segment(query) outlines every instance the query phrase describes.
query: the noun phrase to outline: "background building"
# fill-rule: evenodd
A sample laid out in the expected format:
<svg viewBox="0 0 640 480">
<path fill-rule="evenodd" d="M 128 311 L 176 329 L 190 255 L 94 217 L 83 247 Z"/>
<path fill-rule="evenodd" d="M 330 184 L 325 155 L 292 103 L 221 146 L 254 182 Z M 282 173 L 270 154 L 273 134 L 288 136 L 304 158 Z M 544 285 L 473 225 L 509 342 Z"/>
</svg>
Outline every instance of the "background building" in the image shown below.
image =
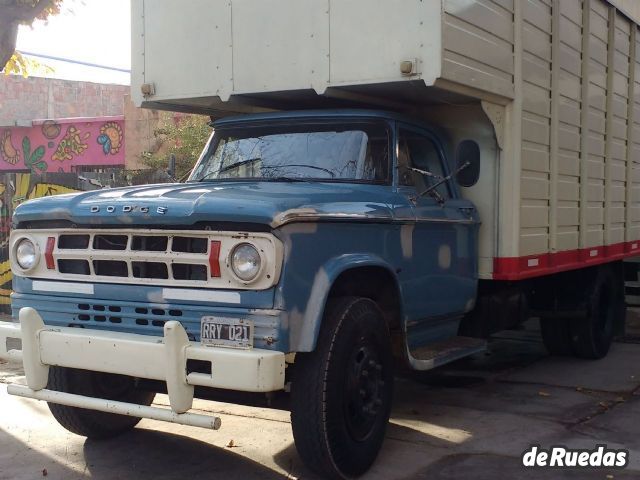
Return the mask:
<svg viewBox="0 0 640 480">
<path fill-rule="evenodd" d="M 136 108 L 130 100 L 130 86 L 32 77 L 25 78 L 12 75 L 0 77 L 0 172 L 63 172 L 85 171 L 102 167 L 117 167 L 129 170 L 145 168 L 140 159 L 142 152 L 156 151 L 159 147 L 154 133 L 161 120 L 161 112 Z M 25 154 L 23 146 L 23 138 L 29 138 L 29 148 Z M 28 157 L 37 152 L 37 162 Z M 38 165 L 46 165 L 46 170 L 33 168 Z M 62 141 L 61 150 L 56 153 Z"/>
</svg>

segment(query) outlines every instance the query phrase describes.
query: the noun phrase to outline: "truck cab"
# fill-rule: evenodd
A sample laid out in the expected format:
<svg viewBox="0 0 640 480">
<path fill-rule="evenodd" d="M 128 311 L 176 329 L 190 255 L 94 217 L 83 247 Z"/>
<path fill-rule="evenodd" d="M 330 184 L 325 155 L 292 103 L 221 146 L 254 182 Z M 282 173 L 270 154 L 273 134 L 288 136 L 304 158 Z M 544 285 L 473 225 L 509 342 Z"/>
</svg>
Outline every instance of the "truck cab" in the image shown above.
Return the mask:
<svg viewBox="0 0 640 480">
<path fill-rule="evenodd" d="M 517 326 L 531 316 L 539 317 L 542 337 L 549 353 L 591 359 L 604 358 L 625 322 L 623 259 L 640 256 L 639 170 L 633 157 L 640 147 L 635 108 L 626 108 L 638 94 L 638 25 L 615 0 L 551 3 L 539 9 L 530 2 L 430 1 L 312 0 L 178 2 L 132 0 L 132 98 L 137 106 L 211 116 L 214 130 L 187 183 L 124 188 L 35 199 L 16 208 L 10 244 L 14 281 L 13 310 L 20 323 L 0 323 L 0 357 L 23 360 L 28 385 L 10 385 L 8 393 L 47 401 L 56 419 L 70 431 L 93 438 L 111 437 L 132 428 L 141 417 L 217 429 L 221 419 L 190 411 L 194 397 L 235 391 L 272 398 L 279 392 L 287 399 L 296 447 L 307 467 L 328 478 L 352 478 L 368 470 L 380 449 L 390 411 L 395 367 L 427 370 L 482 350 L 489 333 Z M 151 406 L 155 390 L 169 393 L 170 410 Z M 11 338 L 22 340 L 22 349 L 9 348 Z"/>
<path fill-rule="evenodd" d="M 359 110 L 334 110 L 255 114 L 215 121 L 212 135 L 187 182 L 114 189 L 31 200 L 16 209 L 11 244 L 14 290 L 11 306 L 22 325 L 3 325 L 2 335 L 23 339 L 23 352 L 5 351 L 5 356 L 22 355 L 31 396 L 66 395 L 50 405 L 58 421 L 76 433 L 97 437 L 114 435 L 134 425 L 135 416 L 113 421 L 114 414 L 78 409 L 89 401 L 72 402 L 79 394 L 148 407 L 152 394 L 137 387 L 140 378 L 166 383 L 175 420 L 188 418 L 196 387 L 257 393 L 290 390 L 293 430 L 302 455 L 316 464 L 317 450 L 303 445 L 318 438 L 328 425 L 311 411 L 327 403 L 332 422 L 347 415 L 341 433 L 329 442 L 329 455 L 347 447 L 357 461 L 345 460 L 336 471 L 353 474 L 364 471 L 375 457 L 389 415 L 393 378 L 393 356 L 415 368 L 427 369 L 481 349 L 484 342 L 457 337 L 461 318 L 474 307 L 477 285 L 477 233 L 480 220 L 473 204 L 460 196 L 457 178 L 471 185 L 479 170 L 479 151 L 471 141 L 451 159 L 446 138 L 430 127 L 390 112 Z M 318 387 L 336 397 L 327 401 Z"/>
</svg>

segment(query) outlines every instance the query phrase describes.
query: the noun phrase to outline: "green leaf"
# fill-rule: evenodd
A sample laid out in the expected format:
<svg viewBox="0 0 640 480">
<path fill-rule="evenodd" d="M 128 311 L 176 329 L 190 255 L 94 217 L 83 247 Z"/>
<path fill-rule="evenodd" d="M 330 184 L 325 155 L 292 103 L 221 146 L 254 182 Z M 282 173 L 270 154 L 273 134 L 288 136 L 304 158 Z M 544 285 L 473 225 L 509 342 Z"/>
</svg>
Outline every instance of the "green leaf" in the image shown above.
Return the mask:
<svg viewBox="0 0 640 480">
<path fill-rule="evenodd" d="M 47 170 L 48 166 L 46 162 L 42 161 L 40 161 L 34 165 L 35 168 L 43 172 Z"/>
<path fill-rule="evenodd" d="M 28 136 L 24 136 L 22 141 L 22 145 L 25 162 L 25 164 L 30 157 L 30 152 L 31 148 L 30 144 L 30 140 Z"/>
<path fill-rule="evenodd" d="M 33 153 L 31 157 L 32 163 L 34 163 L 40 161 L 42 157 L 43 157 L 45 153 L 45 149 L 44 146 L 39 146 Z"/>
</svg>

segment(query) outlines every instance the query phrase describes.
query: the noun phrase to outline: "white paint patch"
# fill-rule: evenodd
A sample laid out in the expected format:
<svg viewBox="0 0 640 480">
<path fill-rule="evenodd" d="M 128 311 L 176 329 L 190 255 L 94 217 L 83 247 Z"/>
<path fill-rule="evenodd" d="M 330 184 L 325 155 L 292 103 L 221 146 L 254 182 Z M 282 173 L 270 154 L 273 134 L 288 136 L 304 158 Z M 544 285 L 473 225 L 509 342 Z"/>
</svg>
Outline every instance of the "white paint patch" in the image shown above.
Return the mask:
<svg viewBox="0 0 640 480">
<path fill-rule="evenodd" d="M 539 265 L 539 259 L 535 258 L 537 259 L 529 259 L 527 263 L 528 267 L 535 267 Z"/>
<path fill-rule="evenodd" d="M 590 253 L 590 257 L 594 257 L 598 256 L 598 250 L 591 250 Z"/>
<path fill-rule="evenodd" d="M 213 302 L 239 304 L 241 301 L 240 293 L 236 292 L 229 292 L 206 290 L 173 289 L 169 288 L 164 288 L 162 292 L 164 300 L 185 300 L 209 302 Z"/>
<path fill-rule="evenodd" d="M 75 293 L 90 295 L 94 294 L 94 284 L 80 283 L 54 282 L 34 280 L 32 284 L 32 289 L 37 291 L 50 292 Z"/>
<path fill-rule="evenodd" d="M 150 303 L 160 303 L 164 302 L 164 298 L 162 292 L 154 289 L 155 290 L 153 290 L 147 294 L 147 301 Z"/>
<path fill-rule="evenodd" d="M 441 269 L 448 270 L 451 266 L 451 262 L 452 258 L 450 245 L 444 244 L 439 247 L 438 254 L 438 264 Z"/>
<path fill-rule="evenodd" d="M 329 291 L 331 283 L 327 274 L 325 268 L 321 268 L 315 275 L 310 295 L 304 312 L 302 321 L 295 321 L 290 323 L 292 338 L 297 338 L 296 346 L 298 351 L 307 351 L 313 348 L 312 342 L 317 332 L 315 328 L 321 317 L 325 304 L 326 295 Z M 293 315 L 299 313 L 294 311 L 290 314 L 290 319 L 297 318 Z"/>
<path fill-rule="evenodd" d="M 636 249 L 638 248 L 638 244 L 637 243 L 633 243 L 632 245 L 632 249 Z"/>
<path fill-rule="evenodd" d="M 402 254 L 404 259 L 412 259 L 413 255 L 413 237 L 414 225 L 409 224 L 407 225 L 402 225 L 400 235 Z"/>
</svg>

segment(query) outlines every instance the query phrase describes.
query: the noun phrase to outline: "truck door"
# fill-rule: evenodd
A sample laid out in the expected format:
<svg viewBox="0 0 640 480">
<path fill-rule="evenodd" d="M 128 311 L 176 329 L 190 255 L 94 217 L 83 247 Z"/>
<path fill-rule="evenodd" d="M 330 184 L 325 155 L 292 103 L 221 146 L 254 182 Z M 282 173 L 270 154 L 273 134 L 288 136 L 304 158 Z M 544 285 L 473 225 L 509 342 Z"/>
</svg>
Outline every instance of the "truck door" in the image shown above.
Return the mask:
<svg viewBox="0 0 640 480">
<path fill-rule="evenodd" d="M 477 282 L 477 236 L 478 220 L 477 213 L 472 203 L 459 197 L 453 181 L 447 181 L 436 187 L 429 193 L 424 193 L 450 173 L 440 142 L 428 132 L 401 124 L 398 129 L 397 159 L 398 163 L 398 191 L 407 197 L 413 205 L 415 216 L 412 235 L 412 258 L 407 261 L 402 277 L 409 347 L 417 347 L 429 342 L 443 340 L 457 334 L 458 323 L 462 315 L 473 307 Z"/>
</svg>

